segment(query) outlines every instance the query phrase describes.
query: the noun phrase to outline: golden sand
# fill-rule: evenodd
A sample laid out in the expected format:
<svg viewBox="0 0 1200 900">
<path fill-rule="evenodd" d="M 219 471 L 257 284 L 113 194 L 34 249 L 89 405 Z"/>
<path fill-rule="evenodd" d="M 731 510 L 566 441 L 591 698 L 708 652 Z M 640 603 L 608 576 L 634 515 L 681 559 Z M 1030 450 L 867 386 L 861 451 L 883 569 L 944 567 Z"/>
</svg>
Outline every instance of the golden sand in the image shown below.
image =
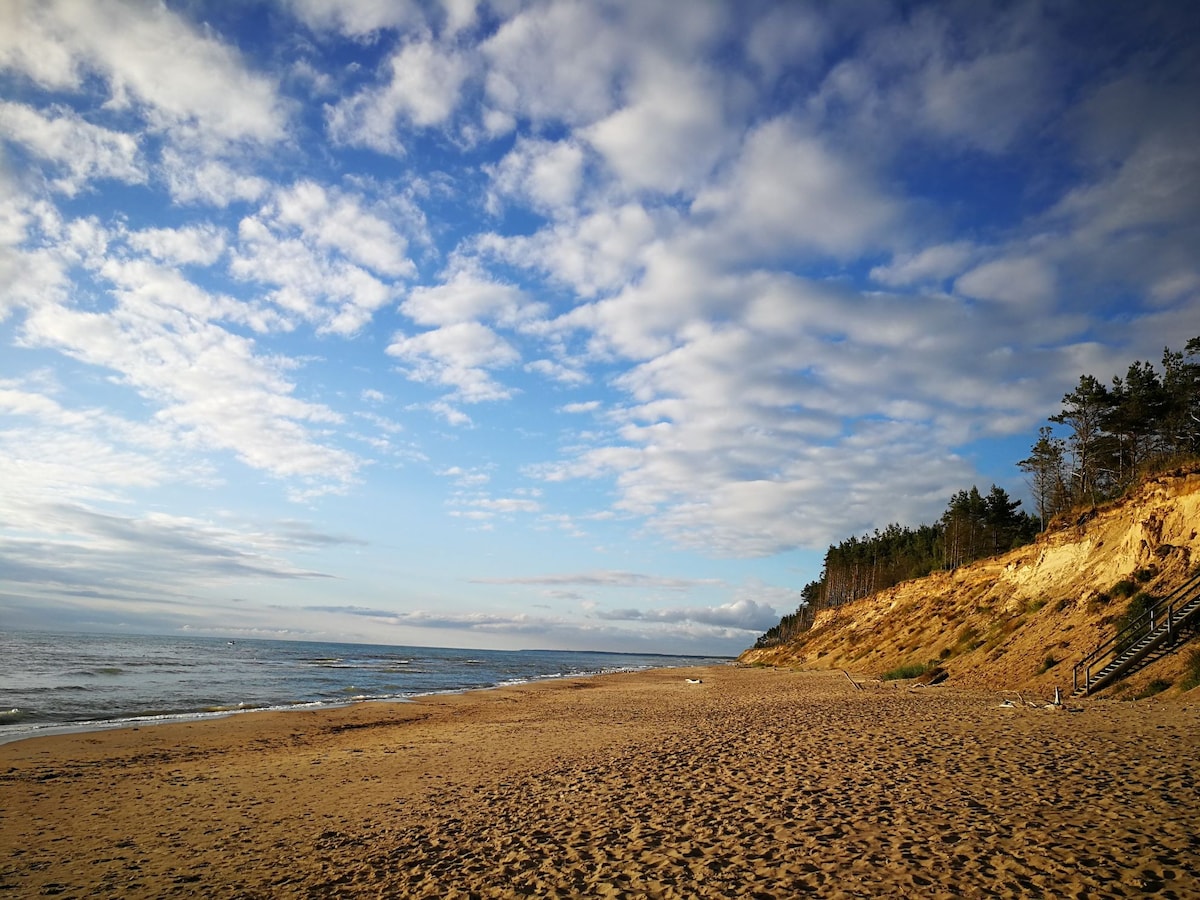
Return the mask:
<svg viewBox="0 0 1200 900">
<path fill-rule="evenodd" d="M 240 715 L 217 721 L 41 738 L 0 747 L 0 896 L 25 897 L 772 897 L 1199 897 L 1200 891 L 1200 708 L 1195 704 L 1088 702 L 1069 711 L 1000 706 L 1001 695 L 877 684 L 859 690 L 841 673 L 794 673 L 728 667 L 567 680 L 400 704 L 362 704 L 340 710 Z"/>
</svg>

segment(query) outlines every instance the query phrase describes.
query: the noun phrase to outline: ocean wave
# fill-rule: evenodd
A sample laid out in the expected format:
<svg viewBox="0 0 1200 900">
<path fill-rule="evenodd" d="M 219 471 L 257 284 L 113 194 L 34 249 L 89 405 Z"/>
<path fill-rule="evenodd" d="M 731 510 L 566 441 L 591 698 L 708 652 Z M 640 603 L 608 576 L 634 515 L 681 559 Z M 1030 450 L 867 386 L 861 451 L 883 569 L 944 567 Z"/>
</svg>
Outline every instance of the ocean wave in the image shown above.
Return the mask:
<svg viewBox="0 0 1200 900">
<path fill-rule="evenodd" d="M 225 713 L 243 711 L 249 709 L 258 708 L 251 704 L 247 704 L 243 701 L 235 704 L 218 704 L 204 707 L 202 711 L 206 713 Z"/>
</svg>

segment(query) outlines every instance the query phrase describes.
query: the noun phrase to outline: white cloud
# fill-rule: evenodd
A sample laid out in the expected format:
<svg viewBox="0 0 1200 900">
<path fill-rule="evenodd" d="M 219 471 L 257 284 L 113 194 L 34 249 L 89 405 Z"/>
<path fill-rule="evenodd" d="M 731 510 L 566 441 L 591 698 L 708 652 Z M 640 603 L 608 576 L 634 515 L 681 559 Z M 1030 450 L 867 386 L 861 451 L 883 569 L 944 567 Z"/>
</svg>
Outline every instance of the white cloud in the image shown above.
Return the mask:
<svg viewBox="0 0 1200 900">
<path fill-rule="evenodd" d="M 445 33 L 449 36 L 453 36 L 473 25 L 477 19 L 477 9 L 480 4 L 480 0 L 442 0 L 445 17 Z"/>
<path fill-rule="evenodd" d="M 900 14 L 893 7 L 855 10 L 861 20 L 851 28 L 860 46 L 829 68 L 818 91 L 809 100 L 808 109 L 825 128 L 863 149 L 867 148 L 885 158 L 910 141 L 942 157 L 963 149 L 998 154 L 1010 151 L 1018 141 L 1046 122 L 1054 111 L 1064 49 L 1056 46 L 1042 8 L 1035 4 L 1010 8 L 1001 15 L 983 5 L 955 8 L 926 3 Z"/>
<path fill-rule="evenodd" d="M 239 278 L 277 286 L 268 297 L 285 314 L 318 324 L 319 331 L 346 336 L 359 332 L 396 293 L 391 279 L 413 273 L 414 267 L 406 255 L 406 240 L 388 221 L 365 209 L 360 197 L 332 190 L 307 181 L 277 192 L 273 201 L 240 223 L 230 271 Z"/>
<path fill-rule="evenodd" d="M 628 191 L 651 190 L 669 194 L 696 188 L 731 144 L 732 132 L 724 126 L 724 79 L 699 67 L 668 64 L 658 59 L 643 62 L 628 91 L 631 102 L 579 133 L 596 148 Z"/>
<path fill-rule="evenodd" d="M 779 623 L 780 615 L 773 608 L 750 599 L 742 599 L 715 607 L 677 607 L 661 609 L 620 609 L 608 611 L 602 610 L 597 613 L 598 618 L 619 621 L 688 622 L 740 629 L 746 631 L 761 632 Z"/>
<path fill-rule="evenodd" d="M 21 471 L 21 479 L 10 484 L 0 504 L 4 511 L 3 520 L 10 526 L 31 531 L 38 527 L 43 505 L 72 500 L 106 501 L 118 498 L 120 489 L 159 486 L 187 467 L 168 468 L 160 456 L 164 443 L 151 427 L 141 426 L 97 408 L 69 409 L 50 394 L 13 381 L 0 381 L 0 409 L 13 425 L 0 431 L 0 452 L 6 472 Z"/>
<path fill-rule="evenodd" d="M 483 319 L 490 320 L 507 327 L 513 327 L 544 314 L 545 306 L 528 300 L 520 289 L 510 285 L 488 279 L 478 271 L 459 269 L 447 281 L 435 286 L 414 288 L 401 305 L 401 311 L 416 323 L 429 326 L 443 326 Z"/>
<path fill-rule="evenodd" d="M 380 30 L 422 25 L 424 20 L 420 6 L 407 0 L 283 0 L 298 18 L 312 29 L 333 31 L 358 39 L 373 38 Z"/>
<path fill-rule="evenodd" d="M 138 315 L 170 327 L 192 320 L 207 322 L 221 320 L 246 325 L 259 332 L 282 325 L 281 320 L 258 304 L 243 302 L 228 296 L 209 293 L 187 279 L 175 269 L 154 264 L 143 259 L 123 259 L 112 253 L 95 270 L 114 287 L 122 303 Z"/>
<path fill-rule="evenodd" d="M 602 355 L 613 351 L 632 359 L 647 359 L 670 351 L 680 341 L 682 332 L 693 323 L 702 323 L 707 316 L 724 317 L 748 301 L 736 279 L 732 279 L 697 247 L 691 246 L 688 235 L 676 239 L 630 249 L 641 254 L 642 277 L 625 281 L 626 286 L 617 294 L 574 309 L 555 323 L 560 327 L 582 329 L 590 333 L 589 345 L 592 353 Z M 566 258 L 589 265 L 583 253 Z M 619 244 L 622 239 L 617 232 L 615 239 Z"/>
<path fill-rule="evenodd" d="M 405 151 L 397 132 L 403 122 L 422 128 L 443 124 L 451 116 L 459 102 L 462 85 L 470 73 L 469 63 L 458 53 L 431 43 L 411 43 L 389 60 L 390 80 L 384 85 L 367 88 L 327 109 L 327 116 L 330 132 L 335 140 L 348 144 L 367 147 L 383 153 L 399 155 Z"/>
<path fill-rule="evenodd" d="M 281 237 L 256 218 L 247 218 L 240 223 L 238 244 L 229 270 L 238 278 L 278 286 L 268 296 L 289 324 L 297 319 L 317 323 L 319 331 L 350 336 L 359 331 L 371 318 L 374 312 L 391 300 L 393 291 L 389 287 L 363 270 L 335 257 L 331 258 L 316 252 L 301 239 Z"/>
<path fill-rule="evenodd" d="M 602 405 L 599 401 L 593 400 L 566 404 L 559 408 L 561 412 L 573 414 L 595 412 L 601 409 Z"/>
<path fill-rule="evenodd" d="M 596 304 L 586 322 L 622 353 L 645 360 L 614 379 L 630 404 L 612 415 L 617 430 L 570 452 L 563 461 L 534 471 L 551 480 L 594 477 L 615 479 L 619 510 L 646 518 L 653 529 L 686 546 L 732 555 L 769 555 L 789 547 L 814 546 L 886 521 L 917 522 L 971 477 L 969 465 L 949 449 L 978 435 L 1029 427 L 1037 407 L 1049 399 L 1042 375 L 1066 362 L 1059 353 L 1015 355 L 1001 350 L 1028 342 L 1028 317 L 1010 315 L 1002 305 L 971 310 L 953 297 L 871 294 L 775 275 L 707 277 L 695 259 L 676 257 L 668 269 L 651 265 L 643 285 Z M 1061 340 L 1050 318 L 1038 339 Z"/>
<path fill-rule="evenodd" d="M 149 254 L 157 260 L 168 264 L 212 266 L 221 257 L 227 246 L 226 233 L 213 225 L 197 225 L 178 228 L 159 228 L 145 229 L 127 234 L 126 239 L 130 246 Z"/>
<path fill-rule="evenodd" d="M 963 272 L 974 252 L 971 244 L 964 241 L 928 247 L 915 254 L 897 254 L 889 265 L 873 267 L 869 275 L 878 282 L 894 287 L 904 287 L 914 285 L 937 285 Z"/>
<path fill-rule="evenodd" d="M 34 154 L 66 170 L 65 176 L 54 181 L 52 187 L 72 196 L 90 181 L 97 178 L 111 178 L 128 183 L 146 182 L 146 173 L 142 163 L 137 139 L 130 135 L 91 124 L 63 107 L 52 109 L 53 116 L 47 116 L 26 105 L 0 101 L 0 133 L 6 139 L 20 144 Z"/>
<path fill-rule="evenodd" d="M 204 203 L 215 207 L 224 208 L 235 202 L 246 202 L 258 200 L 270 190 L 270 183 L 264 178 L 239 171 L 225 162 L 194 153 L 180 153 L 173 149 L 165 149 L 162 155 L 161 171 L 173 201 L 180 203 Z"/>
<path fill-rule="evenodd" d="M 494 166 L 485 167 L 492 178 L 492 192 L 489 198 L 489 207 L 494 212 L 499 211 L 500 197 L 513 197 L 528 204 L 535 209 L 554 215 L 565 215 L 581 189 L 585 153 L 576 142 L 568 140 L 555 142 L 521 137 L 512 149 Z"/>
<path fill-rule="evenodd" d="M 760 70 L 767 81 L 773 81 L 784 71 L 798 66 L 804 69 L 815 69 L 827 44 L 832 36 L 833 29 L 829 20 L 814 7 L 798 4 L 782 4 L 774 7 L 752 22 L 746 41 L 746 55 Z"/>
<path fill-rule="evenodd" d="M 1046 65 L 1040 48 L 1026 46 L 982 55 L 968 60 L 930 67 L 922 73 L 917 85 L 919 115 L 940 136 L 960 139 L 993 153 L 1005 151 L 1023 129 L 1043 111 L 1049 83 L 1054 76 Z"/>
<path fill-rule="evenodd" d="M 618 73 L 626 66 L 630 50 L 628 36 L 615 29 L 599 4 L 577 3 L 552 3 L 523 10 L 504 23 L 479 49 L 491 66 L 486 78 L 486 92 L 489 104 L 506 118 L 499 121 L 512 122 L 515 116 L 528 118 L 536 122 L 561 121 L 571 125 L 587 124 L 607 114 L 614 107 L 613 92 Z"/>
<path fill-rule="evenodd" d="M 397 333 L 386 352 L 409 364 L 409 377 L 417 381 L 438 384 L 454 388 L 454 397 L 468 403 L 505 399 L 511 396 L 511 391 L 492 379 L 487 370 L 509 366 L 519 361 L 520 355 L 514 347 L 486 326 L 477 322 L 459 322 L 411 336 Z"/>
<path fill-rule="evenodd" d="M 1051 302 L 1055 294 L 1055 281 L 1053 269 L 1042 260 L 1033 257 L 1000 258 L 979 266 L 956 279 L 955 289 L 967 296 L 1027 307 L 1043 305 Z"/>
<path fill-rule="evenodd" d="M 462 487 L 476 486 L 488 483 L 492 477 L 488 472 L 471 469 L 467 469 L 457 466 L 452 466 L 438 472 L 438 475 L 452 479 L 457 486 Z"/>
<path fill-rule="evenodd" d="M 83 3 L 67 0 L 19 2 L 13 15 L 19 19 L 19 27 L 8 31 L 9 40 L 0 46 L 0 65 L 16 69 L 49 88 L 74 91 L 83 88 L 86 74 L 97 73 L 109 88 L 109 107 L 118 110 L 137 105 L 152 129 L 169 131 L 175 140 L 185 136 L 190 142 L 208 144 L 242 140 L 269 142 L 282 138 L 286 116 L 271 80 L 248 69 L 235 51 L 160 4 L 115 2 L 110 0 Z"/>
<path fill-rule="evenodd" d="M 542 509 L 542 505 L 538 500 L 522 497 L 512 497 L 496 498 L 476 496 L 472 497 L 461 497 L 452 501 L 451 505 L 458 508 L 452 511 L 451 515 L 462 516 L 484 520 L 498 516 L 519 513 L 536 513 Z"/>
<path fill-rule="evenodd" d="M 591 378 L 586 372 L 578 368 L 550 359 L 539 359 L 530 362 L 524 367 L 526 371 L 533 372 L 558 383 L 569 386 L 577 386 L 591 382 Z"/>
<path fill-rule="evenodd" d="M 80 299 L 73 293 L 49 290 L 24 299 L 25 316 L 17 330 L 18 346 L 53 350 L 114 375 L 113 383 L 131 389 L 154 409 L 155 441 L 162 446 L 228 450 L 252 468 L 313 485 L 341 486 L 352 480 L 360 463 L 354 456 L 324 442 L 310 430 L 311 424 L 337 422 L 340 417 L 329 408 L 295 398 L 295 386 L 282 376 L 289 363 L 284 357 L 260 357 L 253 341 L 232 333 L 220 324 L 222 320 L 256 326 L 271 318 L 250 304 L 206 292 L 170 269 L 107 251 L 109 236 L 89 221 L 74 221 L 41 257 L 61 268 L 71 263 L 89 269 L 97 287 L 97 296 Z"/>
<path fill-rule="evenodd" d="M 338 418 L 330 409 L 293 398 L 294 386 L 283 379 L 273 364 L 254 357 L 252 344 L 214 325 L 192 322 L 163 308 L 131 299 L 109 314 L 84 313 L 48 306 L 31 312 L 24 325 L 24 340 L 29 346 L 55 348 L 83 362 L 114 371 L 127 384 L 158 406 L 157 420 L 175 430 L 181 441 L 192 435 L 207 447 L 232 450 L 246 465 L 281 476 L 345 482 L 352 477 L 358 462 L 348 453 L 316 442 L 303 424 L 307 421 L 330 421 Z M 277 452 L 282 445 L 289 448 L 287 455 Z"/>
<path fill-rule="evenodd" d="M 68 266 L 64 255 L 45 248 L 29 250 L 19 249 L 23 243 L 42 240 L 45 235 L 53 233 L 61 239 L 63 226 L 55 210 L 47 204 L 36 201 L 15 189 L 10 191 L 0 190 L 0 284 L 0 323 L 15 310 L 64 297 L 69 291 Z M 13 182 L 3 179 L 4 170 L 0 168 L 0 188 L 15 188 Z"/>
<path fill-rule="evenodd" d="M 282 229 L 296 229 L 308 240 L 319 247 L 336 251 L 353 261 L 382 275 L 398 277 L 412 275 L 416 269 L 406 255 L 407 241 L 388 222 L 365 209 L 361 197 L 329 190 L 312 181 L 301 181 L 275 195 L 272 220 Z"/>
<path fill-rule="evenodd" d="M 605 208 L 586 216 L 570 218 L 545 228 L 528 237 L 519 236 L 507 237 L 492 233 L 480 236 L 476 241 L 480 249 L 523 267 L 542 271 L 560 283 L 568 285 L 581 297 L 591 297 L 625 284 L 636 276 L 654 242 L 658 227 L 645 208 L 638 204 L 628 203 L 615 208 Z"/>
<path fill-rule="evenodd" d="M 1088 177 L 1068 192 L 1049 214 L 1056 221 L 1069 221 L 1077 242 L 1091 249 L 1143 229 L 1170 230 L 1165 239 L 1172 246 L 1174 234 L 1190 234 L 1188 227 L 1200 214 L 1200 188 L 1194 174 L 1200 170 L 1200 123 L 1194 115 L 1194 84 L 1168 89 L 1131 77 L 1107 85 L 1084 103 L 1078 126 L 1082 160 L 1089 165 Z"/>
<path fill-rule="evenodd" d="M 27 1 L 0 4 L 0 68 L 15 70 L 24 74 L 37 84 L 48 89 L 67 89 L 77 86 L 79 79 L 76 61 L 68 44 L 55 37 L 54 9 L 47 3 L 38 3 Z"/>
<path fill-rule="evenodd" d="M 460 409 L 443 399 L 427 405 L 428 410 L 454 427 L 470 427 L 473 423 L 469 416 Z"/>
<path fill-rule="evenodd" d="M 708 231 L 716 252 L 738 251 L 752 258 L 798 252 L 817 253 L 843 259 L 872 250 L 887 240 L 888 229 L 898 221 L 901 206 L 878 186 L 870 170 L 857 166 L 848 154 L 835 152 L 818 137 L 804 132 L 794 121 L 778 117 L 750 131 L 741 154 L 724 179 L 699 193 L 691 210 L 711 224 Z"/>
</svg>

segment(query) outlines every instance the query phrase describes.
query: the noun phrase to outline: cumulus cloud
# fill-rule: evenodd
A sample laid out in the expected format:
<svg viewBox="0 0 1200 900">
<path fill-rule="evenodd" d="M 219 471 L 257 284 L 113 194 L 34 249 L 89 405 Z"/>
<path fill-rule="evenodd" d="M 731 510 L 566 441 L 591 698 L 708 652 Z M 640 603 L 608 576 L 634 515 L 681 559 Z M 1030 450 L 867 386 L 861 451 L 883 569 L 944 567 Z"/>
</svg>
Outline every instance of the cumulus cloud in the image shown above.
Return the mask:
<svg viewBox="0 0 1200 900">
<path fill-rule="evenodd" d="M 959 138 L 993 153 L 1005 150 L 1041 107 L 1051 75 L 1043 64 L 1046 57 L 1035 48 L 1025 46 L 926 69 L 921 75 L 919 85 L 919 113 L 935 132 L 947 137 Z"/>
<path fill-rule="evenodd" d="M 414 288 L 401 305 L 401 311 L 419 325 L 442 326 L 479 320 L 490 320 L 505 326 L 512 327 L 541 315 L 545 310 L 544 305 L 529 301 L 521 290 L 512 285 L 488 279 L 477 271 L 457 270 L 441 285 Z"/>
<path fill-rule="evenodd" d="M 596 412 L 602 407 L 600 401 L 593 400 L 591 401 L 584 401 L 566 404 L 559 409 L 562 412 L 573 414 Z"/>
<path fill-rule="evenodd" d="M 352 455 L 314 440 L 303 423 L 339 420 L 331 409 L 294 398 L 294 385 L 285 380 L 276 363 L 255 357 L 252 343 L 212 324 L 195 321 L 156 296 L 154 287 L 143 286 L 134 291 L 115 290 L 121 297 L 112 313 L 90 313 L 48 305 L 30 312 L 23 327 L 23 340 L 28 346 L 52 348 L 86 363 L 116 372 L 122 381 L 160 406 L 157 420 L 183 434 L 190 434 L 209 446 L 233 451 L 248 465 L 277 475 L 347 481 L 358 466 Z M 289 445 L 289 454 L 280 456 L 276 448 Z"/>
<path fill-rule="evenodd" d="M 631 401 L 613 419 L 617 427 L 607 440 L 580 449 L 576 456 L 538 470 L 546 479 L 614 478 L 622 511 L 648 518 L 651 526 L 681 543 L 734 556 L 772 554 L 791 546 L 809 546 L 886 521 L 914 521 L 970 477 L 970 466 L 948 449 L 974 435 L 1017 426 L 1042 396 L 1037 372 L 1063 363 L 1056 354 L 1024 358 L 1025 371 L 1011 371 L 1011 355 L 994 349 L 1023 340 L 1025 321 L 997 308 L 986 333 L 969 329 L 967 323 L 983 314 L 941 294 L 920 298 L 862 294 L 800 280 L 756 275 L 736 280 L 722 293 L 738 299 L 723 306 L 724 325 L 700 321 L 697 304 L 679 307 L 668 350 L 655 352 L 644 340 L 623 339 L 621 346 L 647 347 L 645 361 L 628 369 L 616 382 Z M 620 326 L 631 334 L 657 327 L 637 306 L 621 311 Z M 943 378 L 945 364 L 961 373 L 954 379 Z M 615 318 L 622 297 L 611 302 Z"/>
<path fill-rule="evenodd" d="M 1020 257 L 994 260 L 979 266 L 960 277 L 955 283 L 956 290 L 968 296 L 1028 307 L 1046 303 L 1053 298 L 1055 291 L 1054 275 L 1051 267 L 1041 260 L 1033 257 Z"/>
<path fill-rule="evenodd" d="M 0 103 L 0 321 L 9 344 L 0 383 L 4 471 L 21 473 L 1 519 L 28 524 L 17 566 L 58 545 L 57 514 L 96 561 L 107 546 L 123 561 L 137 534 L 199 560 L 205 548 L 244 578 L 309 580 L 290 555 L 342 545 L 296 534 L 283 545 L 196 507 L 160 518 L 133 509 L 152 492 L 165 507 L 192 486 L 237 507 L 247 474 L 305 504 L 368 480 L 370 500 L 429 497 L 429 473 L 443 493 L 431 519 L 461 537 L 501 526 L 571 546 L 567 574 L 485 582 L 573 606 L 563 617 L 411 612 L 392 614 L 396 625 L 549 636 L 579 643 L 657 638 L 733 640 L 799 601 L 788 589 L 625 572 L 648 543 L 664 555 L 757 557 L 814 547 L 893 521 L 927 521 L 956 489 L 1007 477 L 986 440 L 1030 433 L 1081 371 L 1113 372 L 1194 327 L 1200 211 L 1196 65 L 1182 52 L 1195 15 L 1168 4 L 1114 14 L 1075 6 L 660 3 L 291 1 L 253 23 L 239 12 L 197 19 L 199 6 L 105 0 L 0 4 L 0 72 L 13 92 Z M 62 591 L 84 590 L 91 564 L 81 557 L 73 580 Z M 352 618 L 389 612 L 366 598 Z M 104 590 L 141 590 L 135 577 Z M 601 605 L 597 592 L 632 595 Z"/>
<path fill-rule="evenodd" d="M 20 72 L 50 89 L 81 90 L 89 73 L 102 78 L 108 90 L 108 105 L 116 109 L 138 106 L 152 128 L 198 143 L 246 140 L 269 143 L 282 137 L 286 114 L 271 80 L 249 69 L 235 51 L 163 5 L 110 2 L 78 3 L 62 0 L 40 3 L 20 2 L 9 12 L 19 26 L 2 30 L 7 36 L 0 45 L 0 65 Z"/>
<path fill-rule="evenodd" d="M 520 513 L 536 513 L 541 511 L 543 507 L 541 502 L 533 497 L 512 496 L 508 497 L 494 497 L 478 495 L 464 495 L 451 499 L 450 504 L 452 516 L 482 521 L 490 520 L 499 516 L 509 516 Z M 472 479 L 471 483 L 480 483 Z"/>
<path fill-rule="evenodd" d="M 898 220 L 900 206 L 876 181 L 870 169 L 856 166 L 852 158 L 827 146 L 821 138 L 808 133 L 793 120 L 778 117 L 750 131 L 741 152 L 724 178 L 699 193 L 691 210 L 709 221 L 715 244 L 736 248 L 749 258 L 768 257 L 790 252 L 820 253 L 842 258 L 870 251 L 885 241 L 888 228 Z"/>
<path fill-rule="evenodd" d="M 571 125 L 586 124 L 597 120 L 614 108 L 613 87 L 629 56 L 629 41 L 611 22 L 600 5 L 555 3 L 528 8 L 509 19 L 479 48 L 489 65 L 485 86 L 488 101 L 495 114 L 493 130 L 510 130 L 518 116 L 535 122 L 561 121 Z"/>
<path fill-rule="evenodd" d="M 168 264 L 210 266 L 216 263 L 227 247 L 227 236 L 223 231 L 211 225 L 197 225 L 178 228 L 155 228 L 145 229 L 127 234 L 126 239 L 130 246 L 147 254 L 159 261 Z"/>
<path fill-rule="evenodd" d="M 364 39 L 371 38 L 384 29 L 393 29 L 409 26 L 422 26 L 424 19 L 418 4 L 404 0 L 338 0 L 285 0 L 285 3 L 300 20 L 313 29 L 334 31 L 353 38 Z"/>
<path fill-rule="evenodd" d="M 269 297 L 284 315 L 316 323 L 321 331 L 346 336 L 355 334 L 395 295 L 394 280 L 411 274 L 415 268 L 406 255 L 407 240 L 388 221 L 366 208 L 361 198 L 306 181 L 278 191 L 272 201 L 240 222 L 230 272 L 242 279 L 275 286 Z"/>
<path fill-rule="evenodd" d="M 21 145 L 28 151 L 52 163 L 65 172 L 52 182 L 52 187 L 72 196 L 91 179 L 110 178 L 129 183 L 141 183 L 147 179 L 136 137 L 91 124 L 69 110 L 60 107 L 47 116 L 27 105 L 0 101 L 0 131 L 7 140 Z"/>
<path fill-rule="evenodd" d="M 986 11 L 985 7 L 951 9 L 928 4 L 906 10 L 879 8 L 872 23 L 861 9 L 862 23 L 855 29 L 859 50 L 831 66 L 809 107 L 830 127 L 853 134 L 856 141 L 911 141 L 926 146 L 964 148 L 996 155 L 1010 151 L 1016 141 L 1043 124 L 1055 109 L 1056 59 L 1064 52 L 1055 45 L 1041 7 L 1014 8 L 1002 16 Z M 825 22 L 840 24 L 835 16 Z"/>
<path fill-rule="evenodd" d="M 549 359 L 538 359 L 525 364 L 525 371 L 535 373 L 549 380 L 565 386 L 576 387 L 590 382 L 591 378 L 587 373 L 579 368 Z"/>
<path fill-rule="evenodd" d="M 651 190 L 669 194 L 696 187 L 722 156 L 731 141 L 731 131 L 725 127 L 723 84 L 716 72 L 697 67 L 668 64 L 658 59 L 644 62 L 629 92 L 631 102 L 580 132 L 600 154 L 625 188 L 631 190 Z"/>
<path fill-rule="evenodd" d="M 746 40 L 746 53 L 749 60 L 758 68 L 764 79 L 770 82 L 789 69 L 798 65 L 807 70 L 814 70 L 821 60 L 822 54 L 834 33 L 834 28 L 827 18 L 819 14 L 815 8 L 798 4 L 777 5 L 752 22 Z"/>
<path fill-rule="evenodd" d="M 398 277 L 412 274 L 415 270 L 413 264 L 406 256 L 407 241 L 384 219 L 366 209 L 361 197 L 330 190 L 310 180 L 304 180 L 277 194 L 272 212 L 273 221 L 283 228 L 294 229 L 319 247 L 336 251 L 354 262 L 382 275 Z"/>
<path fill-rule="evenodd" d="M 555 280 L 570 287 L 582 297 L 592 297 L 609 291 L 634 278 L 644 263 L 645 255 L 653 246 L 658 227 L 648 211 L 641 204 L 625 203 L 582 216 L 570 216 L 529 236 L 503 236 L 492 233 L 481 235 L 476 242 L 481 251 L 518 265 L 544 272 Z"/>
<path fill-rule="evenodd" d="M 496 165 L 486 167 L 492 179 L 489 209 L 498 213 L 502 198 L 512 198 L 552 215 L 567 214 L 582 185 L 585 156 L 582 147 L 573 140 L 549 141 L 521 137 L 515 145 Z"/>
<path fill-rule="evenodd" d="M 312 433 L 311 424 L 340 422 L 340 415 L 324 405 L 300 400 L 285 373 L 291 364 L 285 357 L 260 355 L 253 341 L 229 329 L 231 322 L 262 330 L 278 325 L 267 310 L 197 287 L 173 267 L 136 255 L 141 250 L 164 258 L 208 259 L 220 250 L 221 233 L 200 227 L 190 231 L 152 230 L 127 234 L 128 243 L 89 220 L 52 224 L 56 231 L 39 233 L 46 246 L 30 255 L 45 270 L 52 286 L 71 265 L 87 272 L 100 302 L 76 303 L 73 294 L 55 289 L 17 298 L 25 313 L 16 330 L 17 347 L 53 351 L 108 375 L 114 383 L 130 389 L 154 410 L 153 426 L 144 428 L 138 439 L 143 452 L 167 453 L 189 446 L 230 452 L 253 468 L 314 486 L 342 487 L 352 480 L 360 461 Z M 144 463 L 134 467 L 140 472 L 154 469 Z M 277 452 L 285 444 L 292 449 L 287 455 Z"/>
<path fill-rule="evenodd" d="M 890 264 L 877 266 L 871 269 L 871 277 L 882 284 L 895 287 L 938 285 L 962 273 L 973 255 L 973 247 L 967 242 L 960 241 L 947 244 L 941 244 L 925 248 L 917 253 L 898 254 Z"/>
<path fill-rule="evenodd" d="M 197 203 L 222 208 L 235 203 L 257 201 L 269 192 L 271 183 L 265 178 L 243 171 L 223 160 L 192 152 L 185 153 L 169 148 L 162 153 L 161 171 L 173 201 L 185 204 Z"/>
<path fill-rule="evenodd" d="M 330 133 L 335 140 L 348 144 L 362 146 L 384 153 L 400 155 L 405 151 L 398 132 L 402 123 L 424 128 L 442 124 L 449 118 L 458 104 L 463 83 L 471 72 L 466 59 L 455 51 L 427 42 L 406 45 L 388 61 L 388 83 L 369 87 L 327 108 L 327 117 Z"/>
<path fill-rule="evenodd" d="M 512 365 L 519 360 L 520 354 L 512 345 L 486 326 L 477 322 L 459 322 L 433 330 L 413 335 L 397 334 L 387 348 L 387 353 L 409 364 L 408 375 L 415 380 L 455 388 L 453 397 L 467 403 L 506 399 L 512 392 L 493 379 L 487 370 Z"/>
</svg>

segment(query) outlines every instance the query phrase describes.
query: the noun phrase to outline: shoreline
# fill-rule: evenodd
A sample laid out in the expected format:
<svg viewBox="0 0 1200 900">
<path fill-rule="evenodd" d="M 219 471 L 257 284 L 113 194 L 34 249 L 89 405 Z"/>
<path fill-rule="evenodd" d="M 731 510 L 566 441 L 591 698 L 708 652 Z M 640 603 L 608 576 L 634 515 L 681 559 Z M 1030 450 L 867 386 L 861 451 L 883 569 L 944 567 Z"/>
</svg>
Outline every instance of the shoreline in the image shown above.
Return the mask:
<svg viewBox="0 0 1200 900">
<path fill-rule="evenodd" d="M 1194 763 L 1200 756 L 1200 710 L 1194 705 L 1086 703 L 1073 712 L 999 707 L 999 696 L 952 688 L 853 687 L 840 671 L 822 673 L 716 666 L 556 679 L 397 703 L 358 703 L 336 709 L 244 713 L 216 720 L 32 738 L 0 746 L 0 888 L 19 896 L 241 897 L 360 896 L 438 897 L 587 896 L 637 897 L 858 896 L 1141 896 L 1150 891 L 1200 894 L 1200 811 L 1195 808 Z"/>
<path fill-rule="evenodd" d="M 369 697 L 350 697 L 339 700 L 297 701 L 287 704 L 188 710 L 61 723 L 48 722 L 29 723 L 29 733 L 20 733 L 21 723 L 0 723 L 0 746 L 37 738 L 110 731 L 218 720 L 240 715 L 262 713 L 284 713 L 341 709 L 361 703 L 410 703 L 426 698 L 496 690 L 564 679 L 599 677 L 607 675 L 638 674 L 650 671 L 695 668 L 687 666 L 662 666 L 655 667 L 619 669 L 567 674 L 537 675 L 491 684 L 423 691 L 391 696 Z M 735 661 L 732 657 L 728 665 L 733 665 Z"/>
</svg>

